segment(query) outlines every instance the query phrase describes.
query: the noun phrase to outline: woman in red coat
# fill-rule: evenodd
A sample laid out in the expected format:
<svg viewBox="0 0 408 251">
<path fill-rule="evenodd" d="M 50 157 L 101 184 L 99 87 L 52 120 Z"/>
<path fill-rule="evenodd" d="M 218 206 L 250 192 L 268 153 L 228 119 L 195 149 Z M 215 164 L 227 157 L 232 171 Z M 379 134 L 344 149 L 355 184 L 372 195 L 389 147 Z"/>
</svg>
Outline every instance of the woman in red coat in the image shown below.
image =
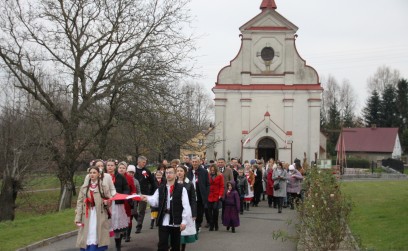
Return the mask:
<svg viewBox="0 0 408 251">
<path fill-rule="evenodd" d="M 209 210 L 210 227 L 209 231 L 218 231 L 218 227 L 219 203 L 224 193 L 224 179 L 223 175 L 219 171 L 218 167 L 214 164 L 212 164 L 209 169 L 210 171 L 210 189 L 208 199 L 209 205 L 208 212 Z"/>
<path fill-rule="evenodd" d="M 273 188 L 274 182 L 272 178 L 273 174 L 273 166 L 269 165 L 267 171 L 267 178 L 266 191 L 268 198 L 268 203 L 269 207 L 272 207 L 272 202 L 274 202 L 273 197 Z"/>
</svg>

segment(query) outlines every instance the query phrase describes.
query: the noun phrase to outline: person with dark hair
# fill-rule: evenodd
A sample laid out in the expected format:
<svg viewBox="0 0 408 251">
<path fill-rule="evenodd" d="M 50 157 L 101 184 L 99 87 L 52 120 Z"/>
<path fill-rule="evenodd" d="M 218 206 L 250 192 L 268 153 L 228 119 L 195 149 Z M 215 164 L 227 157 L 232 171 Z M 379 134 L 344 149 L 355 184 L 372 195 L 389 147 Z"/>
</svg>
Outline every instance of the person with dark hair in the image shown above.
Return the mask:
<svg viewBox="0 0 408 251">
<path fill-rule="evenodd" d="M 197 216 L 196 193 L 193 185 L 190 180 L 186 177 L 187 173 L 187 169 L 184 165 L 179 165 L 176 170 L 177 180 L 178 183 L 183 185 L 186 190 L 188 194 L 191 211 L 191 218 L 187 218 L 186 229 L 181 232 L 181 251 L 185 251 L 186 247 L 186 244 L 195 242 L 198 238 L 198 234 L 196 230 L 195 221 Z"/>
<path fill-rule="evenodd" d="M 118 164 L 118 168 L 117 169 L 118 173 L 124 176 L 125 177 L 129 187 L 129 194 L 137 194 L 137 191 L 136 186 L 134 182 L 134 177 L 126 172 L 128 167 L 127 162 L 123 161 Z M 130 236 L 132 228 L 132 218 L 131 209 L 133 205 L 133 200 L 125 200 L 125 204 L 124 204 L 127 217 L 128 217 L 128 226 L 126 230 L 125 241 L 125 242 L 129 242 L 130 240 Z"/>
<path fill-rule="evenodd" d="M 225 194 L 225 211 L 222 220 L 223 225 L 227 227 L 227 231 L 229 231 L 230 227 L 232 228 L 232 233 L 235 233 L 235 228 L 239 226 L 240 224 L 239 216 L 240 206 L 240 201 L 238 193 L 236 190 L 234 181 L 231 181 L 227 183 L 227 191 Z"/>
<path fill-rule="evenodd" d="M 215 164 L 214 164 L 209 167 L 210 173 L 210 191 L 208 197 L 209 207 L 208 212 L 209 210 L 210 227 L 209 231 L 218 231 L 218 226 L 219 204 L 222 199 L 223 199 L 224 195 L 224 179 L 218 168 Z"/>
<path fill-rule="evenodd" d="M 244 210 L 244 199 L 247 194 L 248 196 L 248 181 L 245 175 L 244 174 L 244 170 L 243 168 L 239 168 L 238 170 L 237 185 L 236 187 L 239 194 L 240 200 L 240 214 L 243 214 Z"/>
<path fill-rule="evenodd" d="M 254 193 L 253 206 L 257 208 L 260 201 L 261 195 L 263 191 L 263 177 L 262 166 L 258 165 L 259 164 L 254 164 L 253 166 L 255 178 L 254 187 Z"/>
<path fill-rule="evenodd" d="M 121 250 L 122 235 L 126 235 L 127 228 L 129 224 L 129 219 L 127 216 L 125 206 L 125 200 L 115 200 L 112 204 L 112 227 L 114 231 L 114 235 L 116 247 L 116 250 L 119 251 Z M 116 189 L 117 193 L 124 194 L 130 194 L 130 189 L 128 183 L 126 179 L 123 175 L 119 173 L 116 167 L 118 160 L 109 159 L 106 163 L 107 172 L 111 177 Z"/>
<path fill-rule="evenodd" d="M 165 171 L 166 170 L 162 171 L 158 170 L 154 173 L 155 178 L 154 183 L 154 190 L 155 190 L 160 187 L 161 184 L 164 183 L 165 183 L 165 179 L 163 178 L 163 174 Z M 150 229 L 153 229 L 154 227 L 155 220 L 157 220 L 158 212 L 158 208 L 156 207 L 150 206 L 151 212 L 151 222 Z"/>
<path fill-rule="evenodd" d="M 107 250 L 110 243 L 110 238 L 109 234 L 110 228 L 110 224 L 109 220 L 110 216 L 109 207 L 109 200 L 112 196 L 108 185 L 103 183 L 100 178 L 100 168 L 93 166 L 88 169 L 88 176 L 89 178 L 86 184 L 82 185 L 78 193 L 78 198 L 75 213 L 75 223 L 79 228 L 76 246 L 80 248 L 80 250 L 93 250 L 100 251 Z"/>
<path fill-rule="evenodd" d="M 158 217 L 157 222 L 159 239 L 157 251 L 168 251 L 169 247 L 169 237 L 172 251 L 180 251 L 181 231 L 185 230 L 188 219 L 191 218 L 191 210 L 187 191 L 184 186 L 176 182 L 176 168 L 170 166 L 165 170 L 166 178 L 166 184 L 161 184 L 152 196 L 142 195 L 142 200 L 154 207 L 158 207 Z"/>
<path fill-rule="evenodd" d="M 286 196 L 286 187 L 287 173 L 284 167 L 282 162 L 278 162 L 277 168 L 273 171 L 272 178 L 274 182 L 274 188 L 273 193 L 275 198 L 277 198 L 278 206 L 278 213 L 282 213 L 282 210 L 284 199 Z M 279 184 L 279 188 L 278 186 L 277 184 Z"/>
</svg>

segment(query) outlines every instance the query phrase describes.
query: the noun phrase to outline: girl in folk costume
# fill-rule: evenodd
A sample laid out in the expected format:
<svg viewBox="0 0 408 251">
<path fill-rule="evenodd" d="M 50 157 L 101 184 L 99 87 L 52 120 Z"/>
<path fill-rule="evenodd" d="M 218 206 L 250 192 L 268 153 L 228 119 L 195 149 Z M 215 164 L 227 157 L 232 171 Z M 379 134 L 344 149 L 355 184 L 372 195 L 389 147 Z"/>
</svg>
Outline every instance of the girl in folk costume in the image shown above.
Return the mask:
<svg viewBox="0 0 408 251">
<path fill-rule="evenodd" d="M 112 227 L 114 231 L 115 237 L 116 250 L 121 251 L 121 239 L 122 241 L 121 235 L 125 233 L 129 224 L 128 216 L 127 216 L 124 204 L 126 202 L 123 200 L 115 200 L 112 204 Z M 129 194 L 130 190 L 126 178 L 116 170 L 116 165 L 117 161 L 112 159 L 108 159 L 106 164 L 107 172 L 111 177 L 116 189 L 117 193 L 124 194 Z"/>
<path fill-rule="evenodd" d="M 130 193 L 131 194 L 137 194 L 136 185 L 135 187 L 134 179 L 133 175 L 130 175 L 126 172 L 128 167 L 126 162 L 123 161 L 118 164 L 118 173 L 124 176 L 125 177 L 129 187 Z M 130 241 L 130 237 L 132 226 L 132 221 L 131 208 L 133 204 L 133 200 L 126 200 L 124 203 L 126 214 L 128 218 L 128 227 L 126 231 L 125 239 L 125 243 Z"/>
<path fill-rule="evenodd" d="M 235 188 L 235 183 L 234 181 L 230 181 L 228 182 L 227 183 L 227 190 L 225 194 L 225 199 L 224 204 L 225 206 L 224 213 L 222 221 L 223 225 L 227 227 L 227 231 L 229 231 L 230 227 L 232 228 L 232 233 L 235 233 L 235 227 L 238 227 L 240 224 L 239 216 L 240 206 L 240 202 L 239 195 Z"/>
<path fill-rule="evenodd" d="M 254 174 L 251 169 L 251 164 L 249 163 L 245 163 L 245 175 L 247 179 L 248 183 L 248 194 L 244 196 L 244 210 L 245 208 L 248 212 L 249 210 L 249 206 L 254 196 L 254 188 L 255 178 Z"/>
<path fill-rule="evenodd" d="M 195 220 L 197 216 L 197 210 L 196 193 L 193 185 L 190 180 L 186 177 L 187 173 L 187 168 L 183 165 L 179 165 L 176 170 L 177 178 L 178 176 L 177 183 L 182 184 L 187 191 L 189 199 L 191 210 L 191 217 L 187 219 L 186 225 L 186 229 L 181 232 L 181 251 L 185 251 L 187 243 L 192 243 L 199 239 L 196 230 Z"/>
<path fill-rule="evenodd" d="M 210 227 L 209 231 L 218 231 L 218 223 L 219 207 L 219 203 L 220 201 L 223 196 L 225 188 L 224 185 L 224 178 L 222 174 L 219 170 L 216 164 L 212 164 L 209 169 L 210 171 L 210 176 L 209 180 L 210 182 L 210 186 L 208 198 L 209 205 L 208 207 L 208 211 L 210 223 Z"/>
<path fill-rule="evenodd" d="M 238 170 L 237 183 L 237 190 L 239 194 L 240 200 L 240 214 L 243 214 L 244 208 L 244 199 L 246 195 L 248 195 L 249 186 L 248 185 L 248 181 L 245 175 L 244 174 L 244 170 L 243 168 L 239 168 Z"/>
<path fill-rule="evenodd" d="M 154 186 L 153 185 L 154 192 L 162 183 L 166 183 L 165 182 L 163 178 L 163 172 L 159 170 L 157 170 L 154 174 L 155 175 Z M 150 229 L 153 229 L 154 227 L 155 220 L 157 219 L 158 213 L 158 208 L 156 207 L 152 207 L 151 205 L 151 222 Z"/>
<path fill-rule="evenodd" d="M 80 248 L 80 250 L 98 251 L 107 250 L 110 242 L 110 238 L 109 233 L 110 227 L 109 199 L 111 195 L 109 187 L 101 181 L 101 176 L 105 175 L 100 172 L 99 167 L 94 166 L 88 169 L 89 175 L 88 183 L 81 186 L 78 196 L 75 219 L 75 223 L 80 226 L 76 246 Z"/>
<path fill-rule="evenodd" d="M 286 187 L 287 173 L 283 166 L 282 162 L 279 162 L 276 169 L 273 171 L 272 178 L 274 182 L 274 189 L 273 193 L 278 202 L 278 213 L 282 212 L 283 203 L 284 199 L 286 196 Z M 279 188 L 278 189 L 277 184 L 279 184 Z"/>
</svg>

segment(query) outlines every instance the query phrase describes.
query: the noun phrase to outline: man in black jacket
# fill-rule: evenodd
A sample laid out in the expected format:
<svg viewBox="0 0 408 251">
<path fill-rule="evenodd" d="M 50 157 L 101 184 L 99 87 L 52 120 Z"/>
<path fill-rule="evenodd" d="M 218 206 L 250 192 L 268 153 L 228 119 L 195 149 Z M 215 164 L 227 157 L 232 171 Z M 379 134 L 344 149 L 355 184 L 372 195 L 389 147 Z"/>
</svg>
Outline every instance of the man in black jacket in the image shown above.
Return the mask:
<svg viewBox="0 0 408 251">
<path fill-rule="evenodd" d="M 157 222 L 159 229 L 159 234 L 158 251 L 168 251 L 169 237 L 170 237 L 172 251 L 180 251 L 180 241 L 181 233 L 186 227 L 188 219 L 192 217 L 187 191 L 182 184 L 175 182 L 176 178 L 176 168 L 170 166 L 165 170 L 166 178 L 166 184 L 161 184 L 151 197 L 143 195 L 142 198 L 143 202 L 149 202 L 151 206 L 158 207 L 159 211 Z"/>
<path fill-rule="evenodd" d="M 141 194 L 147 195 L 151 195 L 155 191 L 152 191 L 154 187 L 154 178 L 150 171 L 146 168 L 145 168 L 147 160 L 147 158 L 143 156 L 139 156 L 137 161 L 137 165 L 136 170 L 134 177 L 138 180 L 140 184 Z M 137 207 L 137 214 L 136 219 L 137 223 L 136 228 L 136 233 L 140 233 L 141 231 L 146 209 L 147 203 L 144 201 L 139 201 Z"/>
<path fill-rule="evenodd" d="M 203 220 L 203 215 L 208 207 L 208 197 L 210 184 L 209 181 L 209 175 L 207 170 L 200 166 L 200 159 L 197 155 L 192 158 L 192 168 L 190 168 L 187 174 L 188 179 L 192 182 L 196 191 L 197 197 L 197 209 L 196 228 L 198 232 Z"/>
</svg>

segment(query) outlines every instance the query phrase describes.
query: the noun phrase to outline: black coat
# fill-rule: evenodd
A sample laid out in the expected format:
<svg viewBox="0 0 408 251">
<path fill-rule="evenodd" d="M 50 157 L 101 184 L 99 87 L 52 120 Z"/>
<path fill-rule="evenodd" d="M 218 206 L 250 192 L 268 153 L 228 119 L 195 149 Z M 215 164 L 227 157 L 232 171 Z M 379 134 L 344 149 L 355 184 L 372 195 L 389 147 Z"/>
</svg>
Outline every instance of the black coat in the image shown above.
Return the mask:
<svg viewBox="0 0 408 251">
<path fill-rule="evenodd" d="M 152 195 L 154 192 L 154 178 L 151 172 L 146 168 L 138 169 L 140 168 L 136 167 L 136 171 L 134 175 L 134 177 L 138 180 L 140 185 L 141 193 L 145 195 Z M 145 171 L 145 175 L 144 176 L 143 171 Z"/>
<path fill-rule="evenodd" d="M 206 208 L 208 207 L 208 198 L 210 186 L 209 177 L 208 171 L 201 167 L 201 166 L 199 167 L 198 167 L 196 171 L 198 172 L 198 184 L 196 184 L 197 201 L 201 198 L 203 206 Z M 192 183 L 193 181 L 193 175 L 192 168 L 188 170 L 187 177 Z"/>
<path fill-rule="evenodd" d="M 114 185 L 117 193 L 126 194 L 130 194 L 130 189 L 126 179 L 122 174 L 119 174 L 116 170 L 115 175 L 115 180 Z M 123 204 L 124 202 L 124 200 L 116 200 L 115 204 Z"/>
</svg>

